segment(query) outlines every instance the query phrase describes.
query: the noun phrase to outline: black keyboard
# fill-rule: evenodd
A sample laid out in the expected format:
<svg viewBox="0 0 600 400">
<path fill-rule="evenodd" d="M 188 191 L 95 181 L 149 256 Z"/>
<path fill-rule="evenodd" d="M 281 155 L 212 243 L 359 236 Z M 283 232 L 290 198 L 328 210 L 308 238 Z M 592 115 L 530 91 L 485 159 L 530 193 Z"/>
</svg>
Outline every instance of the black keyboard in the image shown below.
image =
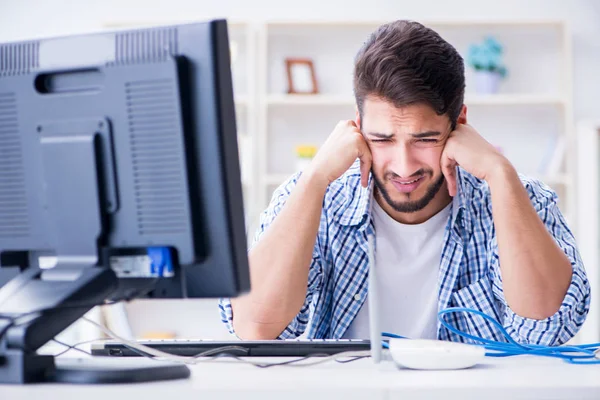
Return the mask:
<svg viewBox="0 0 600 400">
<path fill-rule="evenodd" d="M 235 346 L 240 348 L 222 352 L 230 355 L 253 357 L 280 357 L 327 356 L 349 351 L 361 351 L 370 350 L 370 340 L 345 339 L 301 340 L 303 339 L 285 340 L 241 341 L 233 340 L 229 341 L 217 340 L 194 340 L 175 339 L 171 340 L 139 340 L 138 343 L 175 355 L 184 356 L 194 356 L 207 351 L 228 346 Z M 143 355 L 138 351 L 115 341 L 105 341 L 91 344 L 92 355 L 102 356 L 125 357 L 138 357 Z"/>
</svg>

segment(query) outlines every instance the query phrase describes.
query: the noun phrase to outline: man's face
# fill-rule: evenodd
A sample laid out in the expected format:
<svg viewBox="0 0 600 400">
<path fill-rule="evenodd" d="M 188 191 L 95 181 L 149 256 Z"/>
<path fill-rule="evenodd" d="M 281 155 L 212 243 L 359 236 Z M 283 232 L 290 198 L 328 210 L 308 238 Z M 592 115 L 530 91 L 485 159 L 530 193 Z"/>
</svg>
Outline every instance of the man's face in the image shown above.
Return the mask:
<svg viewBox="0 0 600 400">
<path fill-rule="evenodd" d="M 378 192 L 388 205 L 397 213 L 415 213 L 425 209 L 429 205 L 442 197 L 449 198 L 440 165 L 440 161 L 446 140 L 451 130 L 451 125 L 448 117 L 437 115 L 433 109 L 426 105 L 412 105 L 399 108 L 388 102 L 374 97 L 368 97 L 364 103 L 362 123 L 362 131 L 369 145 L 373 157 L 372 172 Z"/>
</svg>

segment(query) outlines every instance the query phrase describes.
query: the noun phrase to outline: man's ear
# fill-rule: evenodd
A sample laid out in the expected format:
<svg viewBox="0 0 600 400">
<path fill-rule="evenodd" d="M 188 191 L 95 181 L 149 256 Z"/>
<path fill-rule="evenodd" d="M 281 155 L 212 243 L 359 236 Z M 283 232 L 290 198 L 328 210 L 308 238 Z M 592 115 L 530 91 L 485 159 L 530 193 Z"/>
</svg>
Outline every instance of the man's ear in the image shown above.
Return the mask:
<svg viewBox="0 0 600 400">
<path fill-rule="evenodd" d="M 458 124 L 467 124 L 467 107 L 468 106 L 464 105 L 462 107 L 459 115 L 457 121 Z"/>
<path fill-rule="evenodd" d="M 358 110 L 358 108 L 356 108 L 355 111 L 355 122 L 358 128 L 361 129 L 361 121 L 360 114 Z"/>
</svg>

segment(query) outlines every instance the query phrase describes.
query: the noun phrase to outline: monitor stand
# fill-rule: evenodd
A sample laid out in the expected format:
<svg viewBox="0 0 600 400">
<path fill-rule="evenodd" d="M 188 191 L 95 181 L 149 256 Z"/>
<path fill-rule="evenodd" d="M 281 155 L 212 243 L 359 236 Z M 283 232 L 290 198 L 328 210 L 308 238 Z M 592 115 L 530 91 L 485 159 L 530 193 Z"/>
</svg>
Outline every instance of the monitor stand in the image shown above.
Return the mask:
<svg viewBox="0 0 600 400">
<path fill-rule="evenodd" d="M 57 262 L 53 268 L 42 269 L 29 252 L 40 249 L 14 249 L 13 259 L 24 252 L 30 255 L 27 267 L 0 288 L 0 383 L 19 383 L 55 381 L 84 383 L 135 382 L 189 377 L 188 367 L 180 365 L 156 365 L 153 360 L 147 360 L 145 365 L 122 364 L 115 368 L 115 361 L 87 360 L 58 369 L 53 356 L 36 354 L 37 350 L 95 306 L 103 303 L 118 287 L 117 276 L 107 263 L 99 260 L 104 235 L 108 230 L 109 213 L 115 203 L 107 200 L 114 180 L 113 172 L 106 162 L 110 154 L 110 124 L 104 118 L 90 118 L 38 124 L 45 186 L 44 201 L 48 234 L 55 242 L 46 245 L 55 250 Z M 72 165 L 78 165 L 78 174 L 71 174 Z M 15 265 L 0 265 L 1 268 Z"/>
<path fill-rule="evenodd" d="M 189 378 L 191 372 L 186 365 L 161 362 L 148 359 L 121 359 L 97 357 L 84 359 L 56 358 L 51 355 L 39 355 L 36 351 L 92 308 L 96 304 L 100 304 L 116 289 L 117 279 L 114 272 L 110 268 L 73 266 L 73 268 L 59 266 L 47 271 L 32 267 L 22 272 L 0 289 L 0 383 L 21 384 L 39 382 L 51 382 L 88 384 L 109 383 L 128 383 Z M 22 316 L 13 323 L 13 317 Z"/>
</svg>

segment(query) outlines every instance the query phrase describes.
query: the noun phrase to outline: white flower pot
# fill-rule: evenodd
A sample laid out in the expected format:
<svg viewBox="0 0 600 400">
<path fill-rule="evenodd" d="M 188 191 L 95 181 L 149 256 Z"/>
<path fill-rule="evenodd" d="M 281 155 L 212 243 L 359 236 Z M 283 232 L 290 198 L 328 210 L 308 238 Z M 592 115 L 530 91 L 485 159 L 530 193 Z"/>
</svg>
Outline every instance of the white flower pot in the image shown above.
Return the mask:
<svg viewBox="0 0 600 400">
<path fill-rule="evenodd" d="M 312 160 L 312 158 L 309 158 L 297 157 L 295 166 L 296 172 L 300 172 L 307 168 L 310 164 Z"/>
<path fill-rule="evenodd" d="M 494 94 L 498 92 L 499 84 L 502 77 L 499 73 L 495 72 L 487 71 L 475 71 L 475 82 L 476 90 L 478 94 Z"/>
</svg>

